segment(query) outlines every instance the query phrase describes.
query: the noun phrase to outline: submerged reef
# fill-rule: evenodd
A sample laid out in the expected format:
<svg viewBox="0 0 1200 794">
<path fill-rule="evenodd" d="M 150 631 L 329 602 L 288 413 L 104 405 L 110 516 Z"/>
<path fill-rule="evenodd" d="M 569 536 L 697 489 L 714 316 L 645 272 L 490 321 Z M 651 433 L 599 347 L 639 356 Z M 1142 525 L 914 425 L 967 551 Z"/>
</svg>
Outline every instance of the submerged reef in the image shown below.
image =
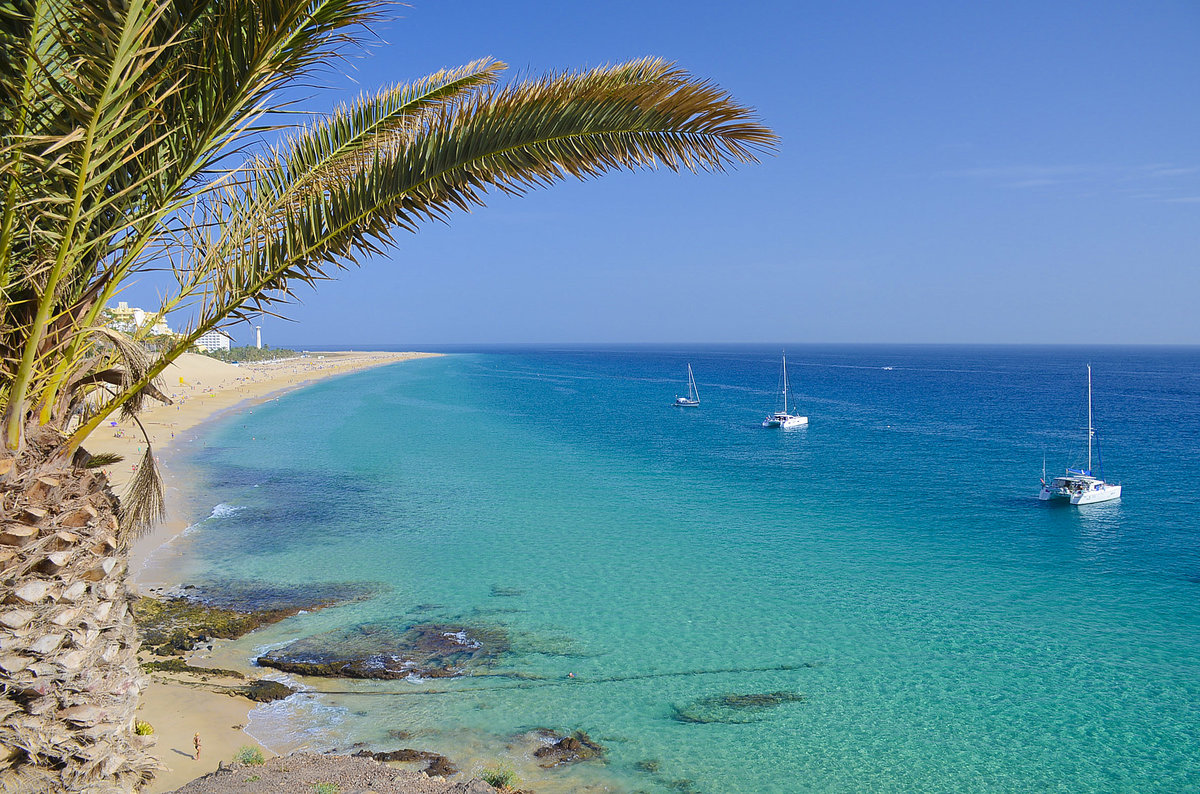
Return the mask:
<svg viewBox="0 0 1200 794">
<path fill-rule="evenodd" d="M 807 698 L 803 694 L 786 691 L 778 691 L 766 693 L 712 695 L 699 698 L 681 706 L 674 706 L 673 718 L 679 722 L 700 724 L 717 723 L 737 724 L 755 722 L 764 718 L 767 711 L 789 703 L 803 702 Z"/>
</svg>

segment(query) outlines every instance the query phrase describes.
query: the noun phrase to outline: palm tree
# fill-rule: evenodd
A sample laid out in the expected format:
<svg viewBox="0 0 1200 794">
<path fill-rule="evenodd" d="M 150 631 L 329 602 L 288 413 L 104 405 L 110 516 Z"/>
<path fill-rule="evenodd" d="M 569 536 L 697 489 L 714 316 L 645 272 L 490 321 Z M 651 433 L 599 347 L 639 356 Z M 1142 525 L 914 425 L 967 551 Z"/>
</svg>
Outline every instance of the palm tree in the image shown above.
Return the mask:
<svg viewBox="0 0 1200 794">
<path fill-rule="evenodd" d="M 155 385 L 157 375 L 207 331 L 281 308 L 299 283 L 314 283 L 392 244 L 394 233 L 481 204 L 488 189 L 517 193 L 564 179 L 642 167 L 718 171 L 772 149 L 776 137 L 720 89 L 656 58 L 500 84 L 501 62 L 485 59 L 372 93 L 302 127 L 283 130 L 273 123 L 275 95 L 360 40 L 381 14 L 375 0 L 6 0 L 0 7 L 0 412 L 2 416 L 0 568 L 0 786 L 17 790 L 132 791 L 152 778 L 155 765 L 132 724 L 141 683 L 127 593 L 127 549 L 133 537 L 162 513 L 162 494 L 149 444 L 128 491 L 117 500 L 98 466 L 109 462 L 82 449 L 88 435 L 116 410 L 134 418 L 145 399 L 167 400 Z M 176 343 L 153 353 L 141 343 L 151 324 L 127 334 L 105 326 L 100 313 L 128 280 L 157 268 L 174 276 L 160 310 L 181 310 L 193 318 Z"/>
</svg>

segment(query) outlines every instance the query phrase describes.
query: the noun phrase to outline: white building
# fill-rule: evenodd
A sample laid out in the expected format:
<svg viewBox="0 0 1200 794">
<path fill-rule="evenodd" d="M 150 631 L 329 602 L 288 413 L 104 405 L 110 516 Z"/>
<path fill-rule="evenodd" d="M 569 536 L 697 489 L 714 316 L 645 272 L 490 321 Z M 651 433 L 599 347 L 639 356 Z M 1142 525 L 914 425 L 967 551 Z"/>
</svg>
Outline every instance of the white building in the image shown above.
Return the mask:
<svg viewBox="0 0 1200 794">
<path fill-rule="evenodd" d="M 225 332 L 218 330 L 210 330 L 199 337 L 196 342 L 196 346 L 208 351 L 217 350 L 229 350 L 231 337 Z"/>
<path fill-rule="evenodd" d="M 127 333 L 133 333 L 148 323 L 151 324 L 150 333 L 156 335 L 173 335 L 165 319 L 162 315 L 148 313 L 139 307 L 131 307 L 124 301 L 119 301 L 117 306 L 108 308 L 112 319 L 110 325 L 117 330 Z"/>
</svg>

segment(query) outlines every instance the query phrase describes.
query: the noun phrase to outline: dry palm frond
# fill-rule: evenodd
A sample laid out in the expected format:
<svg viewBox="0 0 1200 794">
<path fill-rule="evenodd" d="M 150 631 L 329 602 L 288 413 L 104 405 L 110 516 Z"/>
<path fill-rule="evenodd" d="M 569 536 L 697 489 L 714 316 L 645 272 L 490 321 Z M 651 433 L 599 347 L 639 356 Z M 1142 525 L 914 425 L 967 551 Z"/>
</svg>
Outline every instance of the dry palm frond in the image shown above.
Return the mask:
<svg viewBox="0 0 1200 794">
<path fill-rule="evenodd" d="M 122 405 L 122 418 L 133 417 L 142 410 L 145 397 L 161 393 L 159 386 L 152 378 L 134 391 L 134 385 L 146 379 L 154 361 L 151 352 L 146 349 L 144 345 L 120 331 L 103 326 L 97 326 L 87 330 L 93 335 L 101 338 L 111 344 L 117 360 L 118 366 L 93 375 L 94 379 L 111 382 L 112 378 L 103 376 L 108 372 L 118 377 L 121 390 L 129 392 L 130 396 Z"/>
<path fill-rule="evenodd" d="M 153 455 L 148 435 L 140 421 L 134 418 L 143 434 L 146 444 L 146 449 L 125 493 L 121 497 L 119 515 L 122 542 L 129 543 L 145 530 L 165 517 L 165 503 L 163 482 Z"/>
</svg>

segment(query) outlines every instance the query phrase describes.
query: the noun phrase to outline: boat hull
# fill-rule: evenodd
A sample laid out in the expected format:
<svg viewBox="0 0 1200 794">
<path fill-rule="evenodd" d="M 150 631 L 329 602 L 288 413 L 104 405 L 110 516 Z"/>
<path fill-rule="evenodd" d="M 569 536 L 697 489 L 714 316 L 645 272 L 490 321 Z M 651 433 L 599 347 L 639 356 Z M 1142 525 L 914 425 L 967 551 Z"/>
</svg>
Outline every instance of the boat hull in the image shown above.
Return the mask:
<svg viewBox="0 0 1200 794">
<path fill-rule="evenodd" d="M 780 419 L 773 417 L 769 417 L 763 421 L 762 426 L 765 428 L 773 428 L 792 429 L 800 427 L 807 426 L 808 422 L 807 417 L 799 416 L 792 416 L 785 419 Z"/>
<path fill-rule="evenodd" d="M 1119 485 L 1106 485 L 1101 488 L 1073 495 L 1070 500 L 1072 505 L 1082 505 L 1108 501 L 1120 498 L 1122 487 Z"/>
<path fill-rule="evenodd" d="M 1076 492 L 1070 490 L 1047 487 L 1043 487 L 1039 495 L 1040 500 L 1061 499 L 1069 501 L 1073 505 L 1085 505 L 1114 500 L 1121 498 L 1122 486 L 1105 484 L 1100 487 Z"/>
</svg>

